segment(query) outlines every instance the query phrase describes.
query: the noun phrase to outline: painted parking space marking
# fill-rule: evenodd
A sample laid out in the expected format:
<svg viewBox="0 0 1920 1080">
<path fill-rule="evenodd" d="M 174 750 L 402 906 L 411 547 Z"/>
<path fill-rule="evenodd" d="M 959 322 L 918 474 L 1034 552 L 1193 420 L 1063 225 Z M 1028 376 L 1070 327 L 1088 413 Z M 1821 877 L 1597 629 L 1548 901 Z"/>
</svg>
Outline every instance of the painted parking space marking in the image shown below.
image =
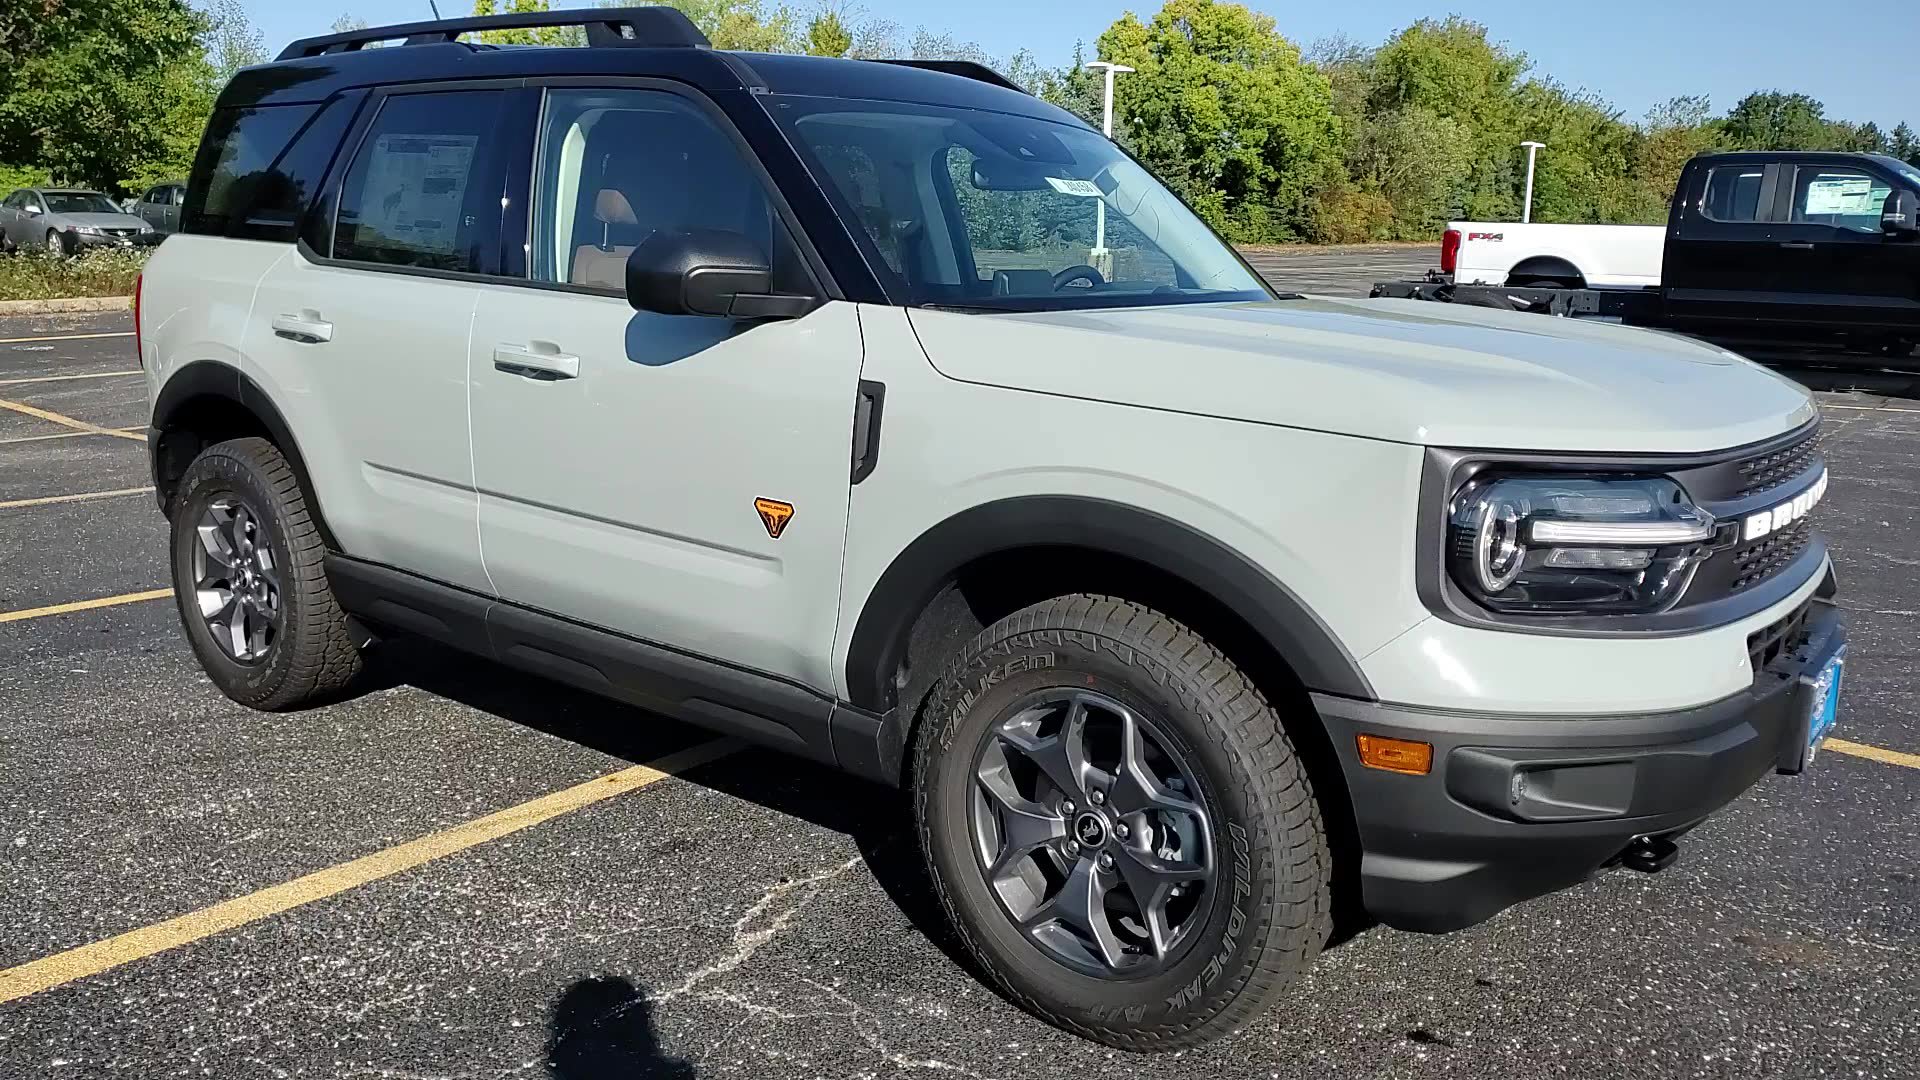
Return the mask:
<svg viewBox="0 0 1920 1080">
<path fill-rule="evenodd" d="M 1920 770 L 1920 754 L 1907 753 L 1829 736 L 1822 744 L 1822 749 L 1877 762 Z"/>
<path fill-rule="evenodd" d="M 1920 409 L 1914 409 L 1884 406 L 1873 406 L 1830 404 L 1822 403 L 1819 408 L 1826 409 L 1896 413 L 1920 413 Z"/>
<path fill-rule="evenodd" d="M 40 442 L 51 440 L 90 437 L 102 433 L 86 430 L 69 430 L 50 434 L 11 437 L 0 440 L 0 445 Z M 135 427 L 117 429 L 108 433 L 135 434 L 143 432 L 145 428 Z"/>
<path fill-rule="evenodd" d="M 9 623 L 65 614 L 151 601 L 173 596 L 173 589 L 167 588 L 118 595 L 0 613 L 0 624 Z"/>
<path fill-rule="evenodd" d="M 5 501 L 0 501 L 0 510 L 64 504 L 153 493 L 155 489 L 151 486 L 33 498 Z"/>
<path fill-rule="evenodd" d="M 0 409 L 5 409 L 51 422 L 83 432 L 145 442 L 148 437 L 142 432 L 133 432 L 91 424 L 68 416 L 21 403 L 0 399 Z"/>
<path fill-rule="evenodd" d="M 136 376 L 146 374 L 140 370 L 94 373 L 86 373 L 6 379 L 0 379 L 0 387 L 78 380 L 87 380 Z"/>
<path fill-rule="evenodd" d="M 83 340 L 134 337 L 132 330 L 123 332 L 108 332 L 5 338 L 0 338 L 0 344 L 33 343 L 41 342 Z"/>
<path fill-rule="evenodd" d="M 740 745 L 731 739 L 716 739 L 641 765 L 635 765 L 408 842 L 161 922 L 0 971 L 0 1004 L 36 994 L 345 892 L 528 828 L 560 816 L 655 783 L 733 752 Z"/>
</svg>

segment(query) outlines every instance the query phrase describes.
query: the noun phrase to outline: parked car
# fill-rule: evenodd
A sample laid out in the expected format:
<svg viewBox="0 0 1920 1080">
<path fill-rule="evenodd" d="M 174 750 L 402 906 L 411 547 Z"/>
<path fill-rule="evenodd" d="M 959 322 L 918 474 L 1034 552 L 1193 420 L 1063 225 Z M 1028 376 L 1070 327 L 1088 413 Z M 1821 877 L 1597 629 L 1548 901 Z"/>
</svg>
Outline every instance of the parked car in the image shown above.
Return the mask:
<svg viewBox="0 0 1920 1080">
<path fill-rule="evenodd" d="M 185 195 L 185 182 L 167 182 L 150 187 L 129 205 L 128 212 L 144 220 L 156 231 L 162 234 L 170 234 L 176 231 L 179 225 L 179 211 Z"/>
<path fill-rule="evenodd" d="M 1514 314 L 1276 294 L 1172 193 L 1097 131 L 976 64 L 722 53 L 673 7 L 525 13 L 361 30 L 301 41 L 226 85 L 209 122 L 176 235 L 155 253 L 138 288 L 135 341 L 151 392 L 150 453 L 184 634 L 215 685 L 259 709 L 293 709 L 348 688 L 370 640 L 407 632 L 907 790 L 933 887 L 978 966 L 1011 1000 L 1065 1029 L 1134 1051 L 1194 1045 L 1244 1025 L 1303 976 L 1341 916 L 1447 932 L 1616 866 L 1655 872 L 1676 857 L 1675 840 L 1772 771 L 1802 771 L 1834 722 L 1845 635 L 1816 508 L 1829 482 L 1808 392 L 1724 351 L 1674 337 Z M 480 30 L 581 25 L 587 48 L 501 48 L 459 40 Z M 1105 253 L 1093 253 L 1096 199 L 1105 204 Z"/>
<path fill-rule="evenodd" d="M 1443 236 L 1440 267 L 1460 284 L 1580 288 L 1591 286 L 1641 287 L 1659 285 L 1665 227 L 1655 226 L 1470 222 L 1450 222 Z"/>
<path fill-rule="evenodd" d="M 1445 275 L 1451 239 L 1442 242 L 1442 276 L 1436 280 L 1378 283 L 1372 295 L 1441 301 L 1602 318 L 1694 335 L 1750 354 L 1786 360 L 1910 365 L 1920 338 L 1920 169 L 1890 156 L 1857 153 L 1755 151 L 1699 155 L 1684 167 L 1671 205 L 1669 224 L 1661 230 L 1661 267 L 1657 284 L 1625 288 L 1532 279 L 1529 272 L 1527 281 L 1481 287 L 1473 282 L 1488 275 L 1468 268 L 1469 252 L 1494 246 L 1465 240 L 1456 252 L 1457 270 Z"/>
<path fill-rule="evenodd" d="M 0 202 L 0 242 L 8 252 L 35 247 L 68 255 L 90 248 L 138 246 L 158 242 L 160 235 L 143 220 L 123 212 L 108 196 L 97 191 L 40 187 L 17 189 Z"/>
</svg>

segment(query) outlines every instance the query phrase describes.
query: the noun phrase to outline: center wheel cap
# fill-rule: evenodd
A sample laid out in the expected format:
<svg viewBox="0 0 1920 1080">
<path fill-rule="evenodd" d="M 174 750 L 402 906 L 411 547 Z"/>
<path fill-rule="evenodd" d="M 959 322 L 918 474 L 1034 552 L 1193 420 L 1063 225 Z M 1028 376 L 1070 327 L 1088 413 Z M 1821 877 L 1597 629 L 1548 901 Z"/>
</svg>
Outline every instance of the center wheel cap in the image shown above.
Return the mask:
<svg viewBox="0 0 1920 1080">
<path fill-rule="evenodd" d="M 1087 812 L 1080 815 L 1074 822 L 1074 834 L 1079 843 L 1085 848 L 1097 848 L 1105 843 L 1108 831 L 1107 825 L 1101 816 L 1092 812 Z"/>
</svg>

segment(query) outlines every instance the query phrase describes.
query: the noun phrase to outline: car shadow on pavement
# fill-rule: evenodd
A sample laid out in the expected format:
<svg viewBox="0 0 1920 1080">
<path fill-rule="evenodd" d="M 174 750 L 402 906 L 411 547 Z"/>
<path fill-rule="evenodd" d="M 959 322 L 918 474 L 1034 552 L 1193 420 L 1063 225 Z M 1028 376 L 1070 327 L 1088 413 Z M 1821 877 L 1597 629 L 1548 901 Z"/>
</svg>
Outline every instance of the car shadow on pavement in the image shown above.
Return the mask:
<svg viewBox="0 0 1920 1080">
<path fill-rule="evenodd" d="M 610 1078 L 644 1078 L 648 1080 L 692 1080 L 697 1075 L 691 1064 L 663 1053 L 653 1023 L 651 1005 L 644 989 L 621 977 L 594 977 L 575 982 L 559 998 L 550 1021 L 546 1063 L 555 1080 L 606 1080 Z"/>
<path fill-rule="evenodd" d="M 832 769 L 772 751 L 749 748 L 683 774 L 679 778 L 850 837 L 876 882 L 914 927 L 954 963 L 978 979 L 984 976 L 952 933 L 919 854 L 908 795 Z M 367 671 L 356 691 L 362 694 L 406 684 L 503 719 L 639 765 L 712 736 L 704 729 L 499 665 L 489 664 L 422 639 L 399 638 L 382 642 L 369 652 Z"/>
</svg>

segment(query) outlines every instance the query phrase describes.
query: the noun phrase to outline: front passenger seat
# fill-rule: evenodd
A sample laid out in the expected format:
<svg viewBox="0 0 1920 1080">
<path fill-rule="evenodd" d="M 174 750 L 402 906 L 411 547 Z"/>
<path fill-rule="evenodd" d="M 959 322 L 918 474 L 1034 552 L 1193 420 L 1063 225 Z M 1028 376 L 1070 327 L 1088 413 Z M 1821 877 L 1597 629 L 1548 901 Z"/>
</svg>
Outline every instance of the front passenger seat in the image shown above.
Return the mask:
<svg viewBox="0 0 1920 1080">
<path fill-rule="evenodd" d="M 636 244 L 617 245 L 613 243 L 617 231 L 623 239 L 630 239 L 638 226 L 637 216 L 625 194 L 614 188 L 604 188 L 598 192 L 595 202 L 595 220 L 599 223 L 600 243 L 580 246 L 576 251 L 570 279 L 572 284 L 604 288 L 624 289 L 626 262 Z"/>
</svg>

